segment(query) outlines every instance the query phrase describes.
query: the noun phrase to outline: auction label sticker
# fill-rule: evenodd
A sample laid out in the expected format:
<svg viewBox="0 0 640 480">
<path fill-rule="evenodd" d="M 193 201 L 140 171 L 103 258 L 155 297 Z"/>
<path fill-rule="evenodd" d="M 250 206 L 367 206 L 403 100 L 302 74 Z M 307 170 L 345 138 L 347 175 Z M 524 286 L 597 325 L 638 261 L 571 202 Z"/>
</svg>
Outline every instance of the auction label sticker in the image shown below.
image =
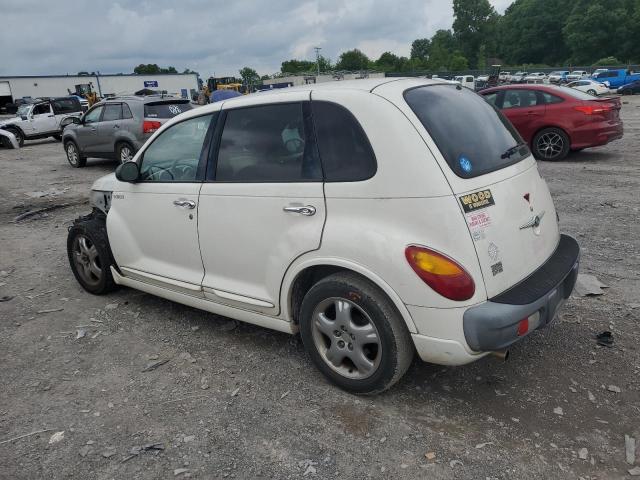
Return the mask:
<svg viewBox="0 0 640 480">
<path fill-rule="evenodd" d="M 466 214 L 491 206 L 495 205 L 495 202 L 491 192 L 489 189 L 479 191 L 464 195 L 459 197 L 459 200 Z"/>
<path fill-rule="evenodd" d="M 470 231 L 473 232 L 480 231 L 491 225 L 491 218 L 487 212 L 479 212 L 465 215 Z"/>
</svg>

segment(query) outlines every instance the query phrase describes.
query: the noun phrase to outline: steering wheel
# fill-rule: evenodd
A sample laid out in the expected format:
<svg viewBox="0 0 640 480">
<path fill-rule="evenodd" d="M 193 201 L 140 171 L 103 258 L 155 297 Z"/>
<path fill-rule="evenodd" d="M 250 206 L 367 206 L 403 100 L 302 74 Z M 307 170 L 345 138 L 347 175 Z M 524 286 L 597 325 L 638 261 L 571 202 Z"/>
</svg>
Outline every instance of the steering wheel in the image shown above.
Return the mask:
<svg viewBox="0 0 640 480">
<path fill-rule="evenodd" d="M 181 159 L 179 158 L 174 161 L 170 167 L 173 172 L 177 174 L 179 173 L 179 178 L 186 178 L 188 174 L 190 178 L 195 178 L 195 170 L 194 166 L 190 163 L 186 163 L 181 166 L 180 162 L 193 162 L 197 164 L 197 161 L 190 159 Z"/>
<path fill-rule="evenodd" d="M 163 180 L 162 176 L 166 173 L 170 176 L 170 180 L 176 180 L 171 170 L 167 168 L 155 165 L 149 166 L 149 172 L 148 177 L 153 180 L 154 176 L 157 181 Z M 154 168 L 158 170 L 158 172 L 154 171 L 153 172 Z"/>
</svg>

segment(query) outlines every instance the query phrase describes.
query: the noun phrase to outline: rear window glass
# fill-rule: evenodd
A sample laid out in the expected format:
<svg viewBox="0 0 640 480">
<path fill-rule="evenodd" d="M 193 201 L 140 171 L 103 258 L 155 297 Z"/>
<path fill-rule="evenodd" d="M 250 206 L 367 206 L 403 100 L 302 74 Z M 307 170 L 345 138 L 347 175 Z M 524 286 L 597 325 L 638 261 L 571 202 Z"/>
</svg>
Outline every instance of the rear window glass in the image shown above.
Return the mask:
<svg viewBox="0 0 640 480">
<path fill-rule="evenodd" d="M 557 91 L 564 94 L 580 100 L 592 100 L 595 98 L 591 95 L 587 94 L 588 93 L 573 88 L 561 86 L 552 86 L 554 87 L 549 86 L 548 88 L 552 88 Z"/>
<path fill-rule="evenodd" d="M 175 117 L 175 116 L 192 109 L 191 105 L 188 101 L 180 102 L 171 102 L 153 103 L 145 104 L 144 109 L 144 116 L 148 118 L 159 118 L 166 119 Z"/>
<path fill-rule="evenodd" d="M 471 178 L 500 169 L 518 162 L 529 155 L 529 149 L 515 130 L 502 114 L 480 96 L 468 89 L 460 88 L 453 85 L 433 85 L 407 90 L 404 95 L 406 101 L 431 136 L 446 161 L 455 174 L 463 178 Z"/>
</svg>

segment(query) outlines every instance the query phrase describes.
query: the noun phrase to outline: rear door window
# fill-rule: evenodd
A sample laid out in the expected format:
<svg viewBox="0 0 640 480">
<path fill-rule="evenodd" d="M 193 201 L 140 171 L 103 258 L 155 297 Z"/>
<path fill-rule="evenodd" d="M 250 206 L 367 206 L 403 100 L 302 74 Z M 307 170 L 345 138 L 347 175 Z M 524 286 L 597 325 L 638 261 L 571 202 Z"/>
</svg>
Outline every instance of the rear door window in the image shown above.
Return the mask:
<svg viewBox="0 0 640 480">
<path fill-rule="evenodd" d="M 540 103 L 535 90 L 522 90 L 509 90 L 505 91 L 502 109 L 519 108 L 523 108 L 535 106 Z"/>
<path fill-rule="evenodd" d="M 121 119 L 121 104 L 117 103 L 118 104 L 109 104 L 105 105 L 102 121 L 112 121 Z"/>
<path fill-rule="evenodd" d="M 523 140 L 507 119 L 495 108 L 478 95 L 470 90 L 451 85 L 431 85 L 407 90 L 404 95 L 406 101 L 432 138 L 449 166 L 456 175 L 463 178 L 473 178 L 512 165 L 526 158 L 530 152 Z"/>
<path fill-rule="evenodd" d="M 330 102 L 312 101 L 312 109 L 318 147 L 326 182 L 349 182 L 366 180 L 374 176 L 377 169 L 377 165 L 375 155 L 366 135 L 357 120 L 348 110 L 341 106 Z"/>
<path fill-rule="evenodd" d="M 167 119 L 175 117 L 175 116 L 192 109 L 191 104 L 187 101 L 177 101 L 175 102 L 154 102 L 145 104 L 144 109 L 144 116 L 147 118 L 154 118 Z"/>
<path fill-rule="evenodd" d="M 133 118 L 132 112 L 131 111 L 129 107 L 126 103 L 123 103 L 122 106 L 122 118 L 125 119 L 129 119 Z"/>
</svg>

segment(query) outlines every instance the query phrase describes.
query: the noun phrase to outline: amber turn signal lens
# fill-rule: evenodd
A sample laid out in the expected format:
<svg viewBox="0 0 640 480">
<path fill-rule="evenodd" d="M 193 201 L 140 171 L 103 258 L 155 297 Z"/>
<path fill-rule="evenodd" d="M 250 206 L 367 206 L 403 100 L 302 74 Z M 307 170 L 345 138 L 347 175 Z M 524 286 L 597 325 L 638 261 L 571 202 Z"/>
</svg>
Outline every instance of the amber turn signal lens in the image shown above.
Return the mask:
<svg viewBox="0 0 640 480">
<path fill-rule="evenodd" d="M 467 273 L 465 269 L 452 259 L 440 253 L 424 247 L 416 246 L 408 246 L 405 251 L 405 255 L 409 264 L 417 275 L 428 285 L 439 294 L 449 299 L 459 301 L 467 300 L 473 296 L 475 292 L 475 285 L 471 276 Z"/>
</svg>

